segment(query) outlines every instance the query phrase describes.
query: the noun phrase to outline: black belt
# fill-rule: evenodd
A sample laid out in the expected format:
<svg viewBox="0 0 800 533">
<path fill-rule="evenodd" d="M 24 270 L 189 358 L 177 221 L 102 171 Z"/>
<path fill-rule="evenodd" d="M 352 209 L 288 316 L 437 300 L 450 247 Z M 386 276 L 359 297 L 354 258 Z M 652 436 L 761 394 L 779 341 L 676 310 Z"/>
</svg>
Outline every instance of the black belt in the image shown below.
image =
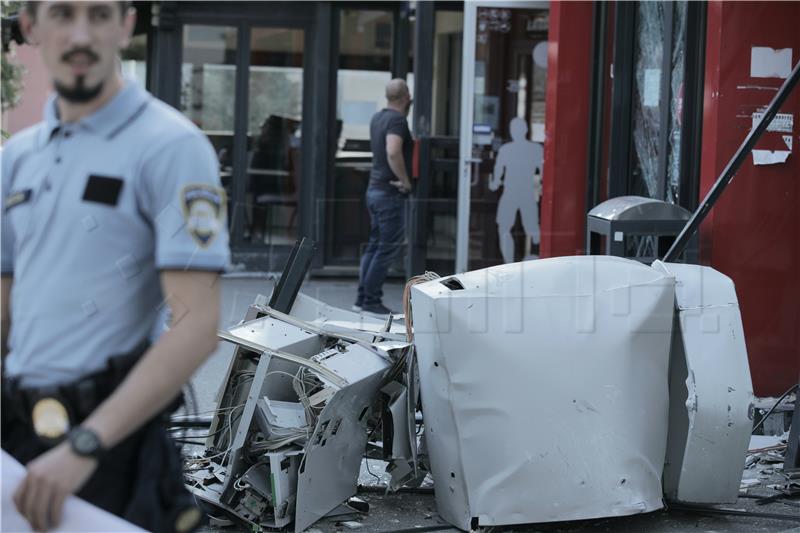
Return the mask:
<svg viewBox="0 0 800 533">
<path fill-rule="evenodd" d="M 78 425 L 94 411 L 118 386 L 149 347 L 149 342 L 142 342 L 132 351 L 109 358 L 105 368 L 97 372 L 90 374 L 70 383 L 60 385 L 40 387 L 23 387 L 19 378 L 3 378 L 3 400 L 9 404 L 4 411 L 11 416 L 30 425 L 34 407 L 43 399 L 52 399 L 62 404 L 68 414 L 70 426 Z"/>
</svg>

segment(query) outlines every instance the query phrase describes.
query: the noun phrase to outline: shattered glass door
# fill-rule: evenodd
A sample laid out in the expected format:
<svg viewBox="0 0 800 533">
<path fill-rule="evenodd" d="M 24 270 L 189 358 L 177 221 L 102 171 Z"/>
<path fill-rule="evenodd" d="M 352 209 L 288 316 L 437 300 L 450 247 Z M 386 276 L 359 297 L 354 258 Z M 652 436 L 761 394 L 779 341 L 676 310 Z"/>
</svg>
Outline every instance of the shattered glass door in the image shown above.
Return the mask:
<svg viewBox="0 0 800 533">
<path fill-rule="evenodd" d="M 631 170 L 628 194 L 664 200 L 673 203 L 678 203 L 680 183 L 680 147 L 684 91 L 683 84 L 687 3 L 683 2 L 668 3 L 656 2 L 641 2 L 636 4 L 636 27 L 632 107 Z"/>
<path fill-rule="evenodd" d="M 683 121 L 684 79 L 686 44 L 687 8 L 687 2 L 677 2 L 673 4 L 674 8 L 672 30 L 672 42 L 670 90 L 672 95 L 670 101 L 669 140 L 669 152 L 667 168 L 667 187 L 665 200 L 671 203 L 679 203 L 680 195 L 680 159 L 681 133 Z"/>
<path fill-rule="evenodd" d="M 661 125 L 661 82 L 663 61 L 664 21 L 664 7 L 662 2 L 645 2 L 637 4 L 637 29 L 634 88 L 633 95 L 633 139 L 631 186 L 630 194 L 661 199 L 662 193 L 658 190 L 659 158 L 659 145 Z"/>
<path fill-rule="evenodd" d="M 627 194 L 679 203 L 683 101 L 684 62 L 687 2 L 638 2 L 636 8 L 635 41 L 631 114 L 630 174 Z M 658 254 L 658 244 L 653 236 L 641 236 L 628 239 L 626 256 L 637 257 Z"/>
</svg>

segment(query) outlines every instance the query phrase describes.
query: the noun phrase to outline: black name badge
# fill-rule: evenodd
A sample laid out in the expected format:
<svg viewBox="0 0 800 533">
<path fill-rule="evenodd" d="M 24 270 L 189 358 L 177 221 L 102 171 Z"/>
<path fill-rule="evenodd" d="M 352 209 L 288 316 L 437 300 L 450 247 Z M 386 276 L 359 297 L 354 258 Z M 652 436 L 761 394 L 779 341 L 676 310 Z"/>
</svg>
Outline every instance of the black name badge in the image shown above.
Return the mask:
<svg viewBox="0 0 800 533">
<path fill-rule="evenodd" d="M 117 205 L 124 182 L 122 178 L 97 175 L 90 175 L 83 195 L 83 200 L 113 206 Z"/>
</svg>

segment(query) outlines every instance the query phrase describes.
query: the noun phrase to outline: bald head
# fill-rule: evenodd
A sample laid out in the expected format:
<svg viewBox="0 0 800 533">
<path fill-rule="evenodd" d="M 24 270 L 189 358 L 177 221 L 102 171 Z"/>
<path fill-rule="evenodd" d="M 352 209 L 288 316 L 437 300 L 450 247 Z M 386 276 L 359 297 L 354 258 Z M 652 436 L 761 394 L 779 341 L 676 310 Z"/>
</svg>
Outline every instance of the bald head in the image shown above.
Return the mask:
<svg viewBox="0 0 800 533">
<path fill-rule="evenodd" d="M 408 87 L 404 79 L 398 78 L 394 78 L 386 85 L 386 95 L 387 101 L 391 104 L 401 103 L 410 96 Z"/>
</svg>

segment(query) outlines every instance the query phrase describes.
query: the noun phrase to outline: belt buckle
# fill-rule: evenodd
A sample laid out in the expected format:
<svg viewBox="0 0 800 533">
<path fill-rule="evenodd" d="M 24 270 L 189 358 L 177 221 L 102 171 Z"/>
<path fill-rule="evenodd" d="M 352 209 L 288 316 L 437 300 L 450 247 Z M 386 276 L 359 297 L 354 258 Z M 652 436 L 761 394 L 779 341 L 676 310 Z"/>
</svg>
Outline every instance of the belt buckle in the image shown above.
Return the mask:
<svg viewBox="0 0 800 533">
<path fill-rule="evenodd" d="M 31 412 L 31 416 L 34 432 L 41 438 L 45 440 L 54 441 L 59 439 L 65 435 L 70 429 L 70 420 L 68 412 L 66 408 L 62 402 L 51 396 L 38 399 L 35 403 Z"/>
</svg>

